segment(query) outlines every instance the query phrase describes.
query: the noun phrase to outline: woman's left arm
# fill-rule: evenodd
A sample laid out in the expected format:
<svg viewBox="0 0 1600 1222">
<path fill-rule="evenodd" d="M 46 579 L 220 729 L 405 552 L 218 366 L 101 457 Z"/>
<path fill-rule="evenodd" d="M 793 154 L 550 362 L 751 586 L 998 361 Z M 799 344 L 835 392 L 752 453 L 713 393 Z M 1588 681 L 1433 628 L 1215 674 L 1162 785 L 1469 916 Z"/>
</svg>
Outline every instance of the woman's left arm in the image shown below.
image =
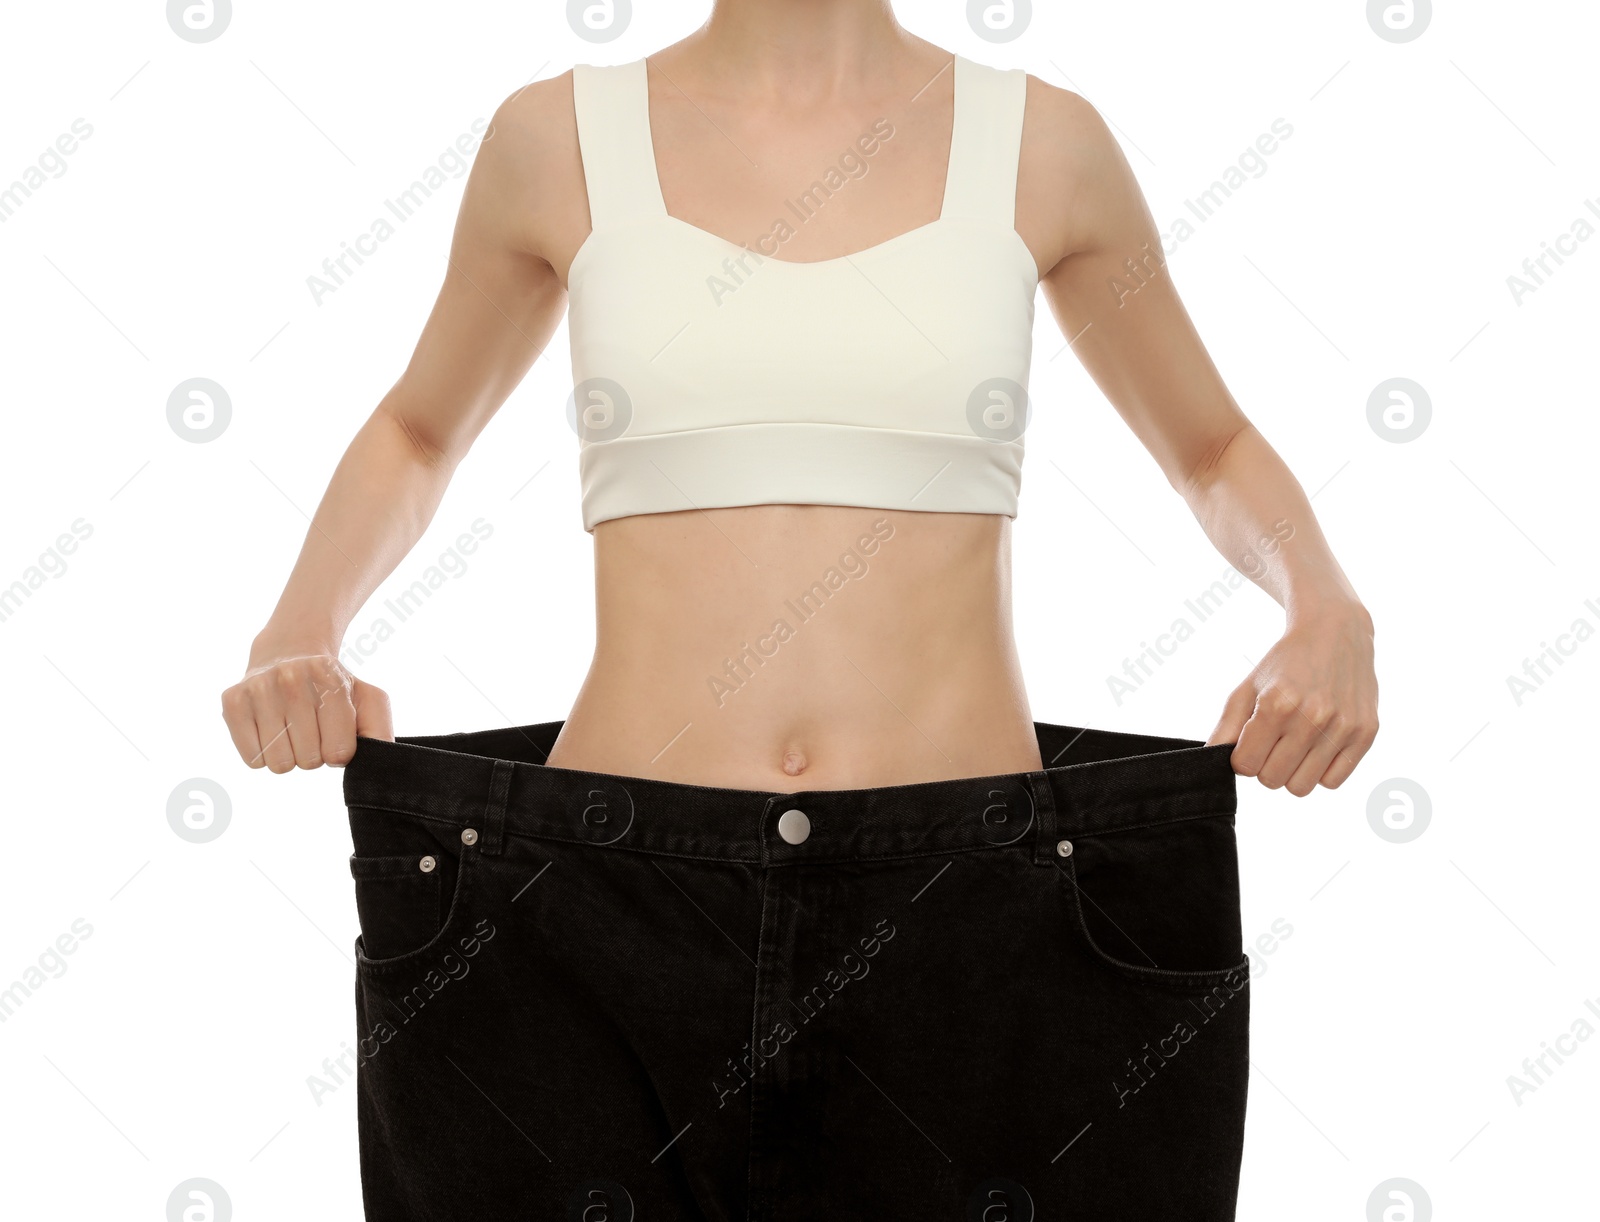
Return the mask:
<svg viewBox="0 0 1600 1222">
<path fill-rule="evenodd" d="M 1237 744 L 1231 756 L 1235 772 L 1304 797 L 1319 783 L 1333 789 L 1345 780 L 1371 745 L 1378 729 L 1372 619 L 1333 556 L 1302 488 L 1280 457 L 1243 415 L 1215 368 L 1173 286 L 1163 242 L 1127 161 L 1101 117 L 1080 96 L 1029 79 L 1029 136 L 1024 143 L 1017 226 L 1033 248 L 1047 250 L 1051 265 L 1040 281 L 1044 296 L 1084 366 L 1187 503 L 1220 554 L 1285 608 L 1286 632 L 1230 695 L 1209 742 Z"/>
</svg>

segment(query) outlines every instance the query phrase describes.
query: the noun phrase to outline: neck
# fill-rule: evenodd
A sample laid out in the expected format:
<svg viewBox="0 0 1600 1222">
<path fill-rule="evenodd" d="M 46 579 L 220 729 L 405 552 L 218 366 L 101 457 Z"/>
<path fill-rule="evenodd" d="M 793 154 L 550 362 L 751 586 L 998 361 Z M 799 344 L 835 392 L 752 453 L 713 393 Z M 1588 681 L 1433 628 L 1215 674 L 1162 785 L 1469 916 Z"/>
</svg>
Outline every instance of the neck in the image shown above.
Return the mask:
<svg viewBox="0 0 1600 1222">
<path fill-rule="evenodd" d="M 887 0 L 715 0 L 712 14 L 701 28 L 678 45 L 691 53 L 697 70 L 710 80 L 736 81 L 741 98 L 772 96 L 796 105 L 859 93 L 862 83 L 884 78 L 886 68 L 901 57 L 913 39 L 898 23 Z"/>
</svg>

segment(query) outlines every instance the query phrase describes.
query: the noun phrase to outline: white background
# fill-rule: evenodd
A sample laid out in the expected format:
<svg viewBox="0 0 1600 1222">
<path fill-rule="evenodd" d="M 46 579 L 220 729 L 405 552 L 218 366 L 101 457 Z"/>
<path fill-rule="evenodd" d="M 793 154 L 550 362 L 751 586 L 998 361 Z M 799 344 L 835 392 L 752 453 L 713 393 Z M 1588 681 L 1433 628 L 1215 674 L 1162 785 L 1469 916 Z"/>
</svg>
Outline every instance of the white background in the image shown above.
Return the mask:
<svg viewBox="0 0 1600 1222">
<path fill-rule="evenodd" d="M 217 697 L 240 674 L 339 453 L 402 368 L 438 288 L 463 178 L 453 180 L 333 294 L 316 304 L 306 281 L 477 120 L 530 78 L 644 55 L 699 25 L 706 3 L 652 4 L 608 45 L 577 38 L 559 3 L 240 4 L 220 39 L 191 45 L 145 2 L 8 6 L 0 49 L 0 185 L 18 177 L 79 118 L 93 133 L 0 227 L 5 413 L 0 586 L 20 578 L 80 518 L 93 532 L 0 628 L 6 824 L 0 987 L 23 976 L 80 917 L 93 931 L 0 1025 L 4 1199 L 10 1216 L 162 1219 L 174 1185 L 200 1175 L 224 1185 L 238 1218 L 354 1218 L 359 1212 L 353 1084 L 314 1099 L 307 1082 L 351 1037 L 353 906 L 339 774 L 249 772 L 226 737 Z M 1344 788 L 1300 800 L 1243 781 L 1239 822 L 1247 940 L 1283 919 L 1294 931 L 1257 963 L 1249 1119 L 1239 1217 L 1363 1220 L 1374 1188 L 1394 1176 L 1421 1184 L 1438 1219 L 1591 1218 L 1600 1038 L 1584 1043 L 1518 1103 L 1506 1080 L 1584 1017 L 1599 1031 L 1593 785 L 1599 640 L 1589 639 L 1519 704 L 1506 679 L 1581 618 L 1600 629 L 1600 570 L 1593 541 L 1596 402 L 1591 369 L 1600 241 L 1587 241 L 1519 305 L 1506 282 L 1600 197 L 1591 69 L 1600 21 L 1592 4 L 1449 3 L 1411 43 L 1380 39 L 1360 2 L 1253 3 L 1048 4 L 1012 42 L 980 39 L 959 3 L 899 3 L 905 26 L 951 50 L 1078 89 L 1115 125 L 1159 222 L 1166 227 L 1278 118 L 1294 133 L 1168 264 L 1230 389 L 1299 475 L 1340 558 L 1376 619 L 1383 731 Z M 1276 638 L 1282 612 L 1251 586 L 1201 625 L 1183 607 L 1228 568 L 1078 366 L 1040 302 L 1023 506 L 1016 527 L 1016 621 L 1036 718 L 1204 739 L 1230 690 Z M 467 567 L 357 670 L 392 693 L 399 733 L 441 732 L 561 718 L 581 681 L 592 636 L 589 537 L 581 530 L 564 328 L 466 460 L 431 529 L 391 584 L 408 584 L 480 516 L 494 529 Z M 233 403 L 226 432 L 198 445 L 168 427 L 167 395 L 193 376 L 217 380 Z M 168 827 L 168 795 L 191 777 L 214 780 L 232 801 L 225 834 L 195 845 Z M 1394 376 L 1427 388 L 1433 417 L 1415 441 L 1389 441 L 1368 423 L 1368 394 Z M 1432 822 L 1408 844 L 1376 835 L 1367 811 L 1397 777 L 1428 795 Z M 1182 615 L 1197 629 L 1136 692 L 1115 701 L 1106 679 Z"/>
</svg>

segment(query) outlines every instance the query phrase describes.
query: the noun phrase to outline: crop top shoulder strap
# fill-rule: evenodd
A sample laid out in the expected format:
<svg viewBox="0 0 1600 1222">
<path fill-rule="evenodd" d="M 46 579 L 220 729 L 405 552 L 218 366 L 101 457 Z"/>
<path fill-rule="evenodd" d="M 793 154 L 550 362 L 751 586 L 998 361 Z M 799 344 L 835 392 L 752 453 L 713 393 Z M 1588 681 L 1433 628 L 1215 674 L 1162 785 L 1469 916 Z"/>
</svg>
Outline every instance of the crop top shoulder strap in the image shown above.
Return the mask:
<svg viewBox="0 0 1600 1222">
<path fill-rule="evenodd" d="M 573 69 L 574 106 L 592 227 L 596 228 L 667 216 L 656 170 L 649 119 L 646 62 L 643 58 L 628 63 L 610 66 L 575 65 Z"/>
<path fill-rule="evenodd" d="M 592 228 L 667 216 L 656 167 L 649 116 L 647 62 L 644 58 L 609 66 L 578 64 L 573 67 L 574 106 Z M 1009 227 L 1014 223 L 1015 199 L 1027 78 L 1023 69 L 997 70 L 957 55 L 954 62 L 956 103 L 941 218 L 962 216 L 997 221 Z"/>
<path fill-rule="evenodd" d="M 952 62 L 954 107 L 942 202 L 937 218 L 846 256 L 809 262 L 784 258 L 783 243 L 838 194 L 847 202 L 889 133 L 870 131 L 788 200 L 775 201 L 773 232 L 746 246 L 669 215 L 664 203 L 651 131 L 647 62 L 574 66 L 571 88 L 592 229 L 568 266 L 569 330 L 575 387 L 567 413 L 579 436 L 584 526 L 636 514 L 761 504 L 828 504 L 914 511 L 1016 514 L 1038 266 L 1013 226 L 1027 80 L 1023 70 L 991 68 L 957 55 Z"/>
<path fill-rule="evenodd" d="M 956 99 L 950 157 L 942 216 L 981 219 L 1011 228 L 1014 224 L 1016 194 L 1027 77 L 1023 69 L 997 70 L 957 56 L 954 61 Z"/>
</svg>

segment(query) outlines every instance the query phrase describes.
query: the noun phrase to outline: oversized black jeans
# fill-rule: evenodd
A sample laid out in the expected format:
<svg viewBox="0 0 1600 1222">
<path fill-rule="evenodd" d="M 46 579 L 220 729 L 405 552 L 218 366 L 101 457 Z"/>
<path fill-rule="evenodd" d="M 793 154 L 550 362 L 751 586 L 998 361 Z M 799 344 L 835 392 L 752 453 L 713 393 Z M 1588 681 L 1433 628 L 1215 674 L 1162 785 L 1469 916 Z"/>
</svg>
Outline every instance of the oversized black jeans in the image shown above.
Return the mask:
<svg viewBox="0 0 1600 1222">
<path fill-rule="evenodd" d="M 361 1180 L 369 1220 L 673 1220 L 678 1219 L 1214 1222 L 1234 1217 L 1246 1099 L 1249 968 L 1242 947 L 1230 746 L 1037 724 L 1043 771 L 845 791 L 755 792 L 543 767 L 561 722 L 526 727 L 385 741 L 362 738 L 344 774 L 360 927 L 356 989 Z"/>
</svg>

